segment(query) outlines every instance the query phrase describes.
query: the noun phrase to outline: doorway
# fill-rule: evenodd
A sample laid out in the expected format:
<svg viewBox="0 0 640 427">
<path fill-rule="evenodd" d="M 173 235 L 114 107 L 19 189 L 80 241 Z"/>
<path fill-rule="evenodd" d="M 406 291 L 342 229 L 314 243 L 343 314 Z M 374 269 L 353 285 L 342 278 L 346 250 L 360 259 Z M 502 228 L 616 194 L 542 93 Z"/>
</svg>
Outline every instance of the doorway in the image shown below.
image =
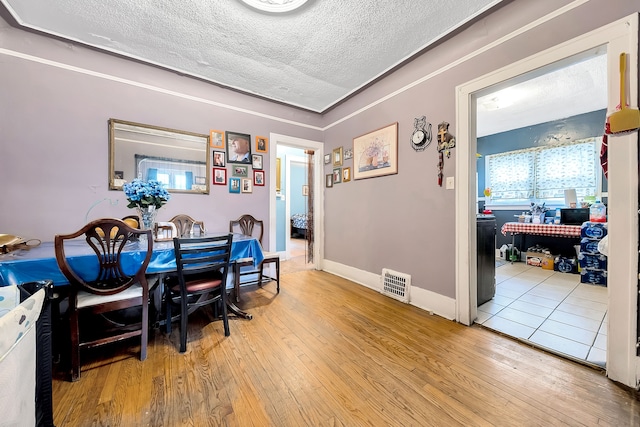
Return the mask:
<svg viewBox="0 0 640 427">
<path fill-rule="evenodd" d="M 527 192 L 540 204 L 544 201 L 551 211 L 564 206 L 564 187 L 577 189 L 579 200 L 590 195 L 602 200 L 607 187 L 598 160 L 606 115 L 607 97 L 607 58 L 605 48 L 599 47 L 512 79 L 476 94 L 477 168 L 478 205 L 482 208 L 491 210 L 497 222 L 497 244 L 492 245 L 495 265 L 495 295 L 488 301 L 478 301 L 476 323 L 571 359 L 597 367 L 604 367 L 606 363 L 607 335 L 607 289 L 600 285 L 583 283 L 577 268 L 570 274 L 544 269 L 539 265 L 527 265 L 526 258 L 509 264 L 496 258 L 496 247 L 512 243 L 511 233 L 502 236 L 500 229 L 504 223 L 517 221 L 514 217 L 524 211 L 528 213 L 530 200 L 520 198 Z M 580 244 L 580 237 L 550 237 L 530 235 L 525 239 L 520 235 L 514 241 L 524 255 L 535 241 L 535 251 L 549 250 L 552 254 L 572 259 L 578 256 L 574 246 Z"/>
<path fill-rule="evenodd" d="M 456 320 L 470 326 L 477 317 L 477 295 L 475 211 L 476 137 L 476 98 L 482 91 L 527 73 L 601 46 L 607 49 L 607 111 L 614 111 L 619 98 L 618 64 L 620 52 L 628 52 L 631 56 L 630 63 L 637 64 L 638 16 L 635 14 L 508 66 L 491 74 L 457 87 L 457 111 L 458 139 L 469 143 L 460 145 L 456 159 L 456 207 L 456 301 L 457 307 Z M 638 232 L 637 209 L 637 135 L 629 136 L 617 136 L 615 147 L 609 144 L 609 219 L 610 253 L 629 253 L 625 258 L 610 257 L 608 268 L 608 310 L 607 374 L 610 378 L 629 384 L 635 384 L 637 359 L 635 353 L 635 323 L 637 283 L 637 238 Z M 629 70 L 631 105 L 637 105 L 637 66 Z"/>
<path fill-rule="evenodd" d="M 307 167 L 309 157 L 304 152 L 313 151 L 313 167 L 315 171 L 322 171 L 323 146 L 322 142 L 275 134 L 271 134 L 272 147 L 271 154 L 271 164 L 280 164 L 280 173 L 276 175 L 276 170 L 272 170 L 270 190 L 270 240 L 273 244 L 273 251 L 277 251 L 280 255 L 282 260 L 297 258 L 296 262 L 303 260 L 300 264 L 305 268 L 321 269 L 319 261 L 323 253 L 323 225 L 321 220 L 323 216 L 323 209 L 322 177 L 317 173 L 312 174 L 312 181 L 304 184 L 295 180 L 293 185 L 290 178 L 300 171 L 300 167 Z M 313 211 L 313 217 L 311 234 L 313 238 L 312 253 L 307 252 L 308 245 L 303 239 L 301 244 L 300 239 L 291 240 L 291 205 L 292 199 L 296 198 L 299 204 L 301 199 L 306 203 L 310 193 Z M 308 185 L 307 196 L 302 196 L 302 185 Z M 277 178 L 281 180 L 280 185 L 276 185 Z M 301 250 L 305 253 L 299 259 Z M 288 271 L 285 265 L 282 271 Z M 306 260 L 314 260 L 310 264 Z"/>
</svg>

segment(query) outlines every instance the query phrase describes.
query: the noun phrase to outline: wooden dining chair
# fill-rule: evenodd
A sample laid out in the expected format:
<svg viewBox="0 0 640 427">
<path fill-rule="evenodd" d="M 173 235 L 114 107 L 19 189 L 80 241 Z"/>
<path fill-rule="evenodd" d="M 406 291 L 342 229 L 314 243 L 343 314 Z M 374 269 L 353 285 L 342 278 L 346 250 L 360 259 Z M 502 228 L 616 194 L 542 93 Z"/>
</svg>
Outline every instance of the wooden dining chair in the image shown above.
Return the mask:
<svg viewBox="0 0 640 427">
<path fill-rule="evenodd" d="M 254 262 L 254 258 L 243 258 L 235 260 L 233 264 L 234 280 L 234 291 L 236 302 L 239 302 L 240 286 L 251 285 L 257 285 L 261 286 L 272 281 L 276 281 L 276 289 L 279 294 L 280 288 L 280 258 L 278 253 L 263 252 L 264 258 L 257 268 L 253 268 Z M 264 231 L 264 224 L 262 220 L 258 220 L 251 215 L 246 214 L 235 220 L 230 220 L 230 231 L 239 233 L 248 236 L 255 237 L 259 242 L 262 247 L 262 239 Z M 275 268 L 275 278 L 264 273 L 265 265 L 274 264 Z"/>
<path fill-rule="evenodd" d="M 71 358 L 71 380 L 76 381 L 81 377 L 80 350 L 118 341 L 140 335 L 140 360 L 146 360 L 148 335 L 148 285 L 145 273 L 151 258 L 153 245 L 151 230 L 145 231 L 133 228 L 117 218 L 105 218 L 92 221 L 74 233 L 55 236 L 54 242 L 56 261 L 61 271 L 69 282 L 68 315 L 70 330 Z M 72 253 L 67 256 L 68 245 L 75 239 L 82 236 L 88 249 L 95 254 L 98 268 L 95 277 L 84 277 L 76 270 Z M 131 308 L 128 313 L 135 312 L 135 322 L 124 321 L 120 313 L 113 312 Z M 131 242 L 135 242 L 138 252 L 129 254 L 123 260 L 125 246 Z M 139 239 L 144 235 L 147 239 Z"/>
<path fill-rule="evenodd" d="M 193 230 L 194 230 L 194 226 L 199 226 L 200 232 L 198 235 L 206 233 L 205 226 L 203 221 L 198 221 L 194 219 L 188 215 L 184 214 L 178 214 L 168 221 L 172 223 L 176 226 L 178 233 L 178 237 L 186 237 L 191 235 Z"/>
<path fill-rule="evenodd" d="M 171 322 L 180 318 L 180 353 L 186 352 L 188 315 L 200 307 L 218 302 L 217 312 L 222 316 L 225 337 L 230 335 L 227 312 L 226 289 L 233 235 L 229 234 L 221 236 L 194 238 L 173 238 L 177 272 L 173 275 L 169 275 L 164 279 L 165 287 L 166 325 L 167 333 L 171 333 Z M 174 308 L 178 310 L 177 315 L 172 315 Z"/>
</svg>

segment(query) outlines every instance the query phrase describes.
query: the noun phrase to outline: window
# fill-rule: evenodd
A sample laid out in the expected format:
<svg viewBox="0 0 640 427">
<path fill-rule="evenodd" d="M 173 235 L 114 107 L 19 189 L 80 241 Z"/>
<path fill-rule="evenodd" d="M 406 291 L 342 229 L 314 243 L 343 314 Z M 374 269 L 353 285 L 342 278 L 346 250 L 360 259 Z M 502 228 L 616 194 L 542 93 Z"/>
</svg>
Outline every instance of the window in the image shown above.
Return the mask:
<svg viewBox="0 0 640 427">
<path fill-rule="evenodd" d="M 564 189 L 575 189 L 578 198 L 596 195 L 599 187 L 598 172 L 598 156 L 596 151 L 599 147 L 596 137 L 572 142 L 519 150 L 486 156 L 486 187 L 491 188 L 491 204 L 527 204 L 532 201 L 543 202 L 550 204 L 564 204 Z"/>
<path fill-rule="evenodd" d="M 197 185 L 202 185 L 194 182 L 194 177 L 201 177 L 206 176 L 206 163 L 202 162 L 160 158 L 141 155 L 136 154 L 136 176 L 144 180 L 156 180 L 162 183 L 168 188 L 179 190 L 191 190 Z"/>
</svg>

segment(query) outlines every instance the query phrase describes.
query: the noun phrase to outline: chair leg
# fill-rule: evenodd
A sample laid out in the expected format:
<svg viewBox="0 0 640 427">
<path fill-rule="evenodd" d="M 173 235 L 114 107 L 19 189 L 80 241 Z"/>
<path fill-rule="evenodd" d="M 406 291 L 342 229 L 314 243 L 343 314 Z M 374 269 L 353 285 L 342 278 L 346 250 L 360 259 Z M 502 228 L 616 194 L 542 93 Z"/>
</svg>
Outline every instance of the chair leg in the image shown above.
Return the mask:
<svg viewBox="0 0 640 427">
<path fill-rule="evenodd" d="M 148 295 L 147 298 L 143 297 L 142 306 L 141 342 L 140 359 L 142 361 L 146 360 L 147 354 L 147 349 L 149 328 L 149 324 L 148 319 L 149 314 Z"/>
<path fill-rule="evenodd" d="M 275 260 L 276 276 L 277 289 L 277 293 L 281 292 L 280 291 L 280 260 L 279 258 Z"/>
<path fill-rule="evenodd" d="M 238 303 L 240 302 L 240 266 L 238 263 L 234 263 L 234 294 L 235 302 Z"/>
<path fill-rule="evenodd" d="M 187 336 L 187 322 L 188 318 L 187 295 L 181 295 L 181 302 L 180 325 L 180 353 L 186 352 Z"/>
<path fill-rule="evenodd" d="M 78 315 L 77 310 L 73 310 L 70 314 L 69 321 L 71 337 L 70 339 L 71 349 L 70 359 L 71 367 L 71 382 L 76 381 L 80 379 L 80 359 L 79 338 L 79 334 Z"/>
<path fill-rule="evenodd" d="M 166 319 L 165 324 L 166 332 L 167 334 L 171 334 L 172 329 L 172 325 L 171 318 L 172 320 L 171 305 L 171 295 L 170 291 L 167 286 L 165 290 L 165 305 Z"/>
<path fill-rule="evenodd" d="M 224 331 L 225 336 L 230 336 L 230 330 L 229 326 L 227 306 L 226 299 L 226 289 L 223 287 L 221 287 L 221 301 L 220 299 L 221 305 L 222 317 L 223 321 Z M 225 284 L 221 285 L 222 286 Z"/>
</svg>

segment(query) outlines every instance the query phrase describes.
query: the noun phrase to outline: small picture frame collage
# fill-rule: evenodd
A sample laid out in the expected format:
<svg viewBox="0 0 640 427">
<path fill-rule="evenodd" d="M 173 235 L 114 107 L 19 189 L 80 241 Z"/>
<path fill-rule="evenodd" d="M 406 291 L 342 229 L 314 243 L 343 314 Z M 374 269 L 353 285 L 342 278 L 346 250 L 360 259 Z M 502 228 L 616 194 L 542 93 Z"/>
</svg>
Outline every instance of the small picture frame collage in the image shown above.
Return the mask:
<svg viewBox="0 0 640 427">
<path fill-rule="evenodd" d="M 332 150 L 332 152 L 324 155 L 324 164 L 333 166 L 331 173 L 325 175 L 325 187 L 330 188 L 336 184 L 350 182 L 352 178 L 351 173 L 351 166 L 345 166 L 346 161 L 351 161 L 353 158 L 353 149 L 350 148 L 339 147 Z"/>
<path fill-rule="evenodd" d="M 253 153 L 268 153 L 269 141 L 266 136 L 256 136 L 253 152 L 251 145 L 251 135 L 243 133 L 217 130 L 210 130 L 210 140 L 212 167 L 212 181 L 214 185 L 228 186 L 229 193 L 253 193 L 253 186 L 264 187 L 266 178 L 263 168 L 263 155 Z"/>
</svg>

